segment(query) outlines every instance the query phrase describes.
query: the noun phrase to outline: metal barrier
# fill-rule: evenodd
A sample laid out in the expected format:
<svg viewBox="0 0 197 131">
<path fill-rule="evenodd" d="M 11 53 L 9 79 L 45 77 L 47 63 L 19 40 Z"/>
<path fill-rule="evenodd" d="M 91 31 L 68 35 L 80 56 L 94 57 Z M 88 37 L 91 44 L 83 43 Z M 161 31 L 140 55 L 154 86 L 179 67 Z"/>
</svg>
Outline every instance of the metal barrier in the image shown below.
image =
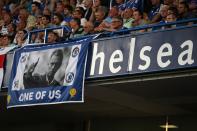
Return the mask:
<svg viewBox="0 0 197 131">
<path fill-rule="evenodd" d="M 58 26 L 60 27 L 56 27 L 41 29 L 39 29 L 31 31 L 28 33 L 28 43 L 31 43 L 32 34 L 42 32 L 44 32 L 44 43 L 43 41 L 44 45 L 47 41 L 48 36 L 48 32 L 51 31 L 59 29 L 63 30 L 62 31 L 63 34 L 65 30 L 67 32 L 69 32 L 67 33 L 71 32 L 71 28 L 67 26 Z"/>
<path fill-rule="evenodd" d="M 192 19 L 184 20 L 179 21 L 166 23 L 152 24 L 145 25 L 143 26 L 135 27 L 127 29 L 122 29 L 118 31 L 114 32 L 107 32 L 100 33 L 99 32 L 100 36 L 96 38 L 111 37 L 115 35 L 122 35 L 126 34 L 139 33 L 138 31 L 143 30 L 156 31 L 161 30 L 162 27 L 173 26 L 171 25 L 176 25 L 176 29 L 184 27 L 188 25 L 189 24 L 196 24 L 197 22 L 197 18 Z M 58 29 L 62 29 L 62 32 L 65 31 L 68 33 L 72 32 L 71 31 L 71 28 L 67 26 L 58 26 L 60 27 L 55 27 L 42 29 L 30 31 L 28 34 L 28 43 L 31 43 L 31 37 L 33 33 L 45 32 L 44 33 L 44 42 L 42 43 L 47 43 L 48 35 L 48 31 L 56 30 Z M 78 39 L 86 37 L 88 37 L 88 35 L 84 36 L 83 36 L 75 38 L 73 39 Z M 174 27 L 173 29 L 175 29 Z"/>
<path fill-rule="evenodd" d="M 189 25 L 186 24 L 197 24 L 197 18 L 193 18 L 195 19 L 180 20 L 180 21 L 165 23 L 152 24 L 148 24 L 143 26 L 135 27 L 127 29 L 123 29 L 115 32 L 106 32 L 102 33 L 103 35 L 103 37 L 109 37 L 117 34 L 120 35 L 128 34 L 133 32 L 136 33 L 136 31 L 143 30 L 151 29 L 151 32 L 152 31 L 156 31 L 161 29 L 157 29 L 153 30 L 152 29 L 157 28 L 165 27 L 166 26 L 177 25 L 176 28 L 172 28 L 174 29 L 178 29 Z"/>
</svg>

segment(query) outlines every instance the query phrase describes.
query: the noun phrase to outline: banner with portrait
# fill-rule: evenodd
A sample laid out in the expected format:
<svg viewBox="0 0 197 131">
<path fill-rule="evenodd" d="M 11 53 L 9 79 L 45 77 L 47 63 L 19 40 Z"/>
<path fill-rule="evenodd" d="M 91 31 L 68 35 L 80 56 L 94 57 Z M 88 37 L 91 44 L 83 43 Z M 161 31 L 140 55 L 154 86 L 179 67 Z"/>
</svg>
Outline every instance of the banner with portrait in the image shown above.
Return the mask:
<svg viewBox="0 0 197 131">
<path fill-rule="evenodd" d="M 83 90 L 84 84 L 84 79 L 85 65 L 87 57 L 88 46 L 92 38 L 85 38 L 80 40 L 66 43 L 51 44 L 43 45 L 32 45 L 26 46 L 22 48 L 15 52 L 14 57 L 10 83 L 9 82 L 8 95 L 8 108 L 13 107 L 24 106 L 43 105 L 47 104 L 68 103 L 83 102 L 84 100 Z"/>
</svg>

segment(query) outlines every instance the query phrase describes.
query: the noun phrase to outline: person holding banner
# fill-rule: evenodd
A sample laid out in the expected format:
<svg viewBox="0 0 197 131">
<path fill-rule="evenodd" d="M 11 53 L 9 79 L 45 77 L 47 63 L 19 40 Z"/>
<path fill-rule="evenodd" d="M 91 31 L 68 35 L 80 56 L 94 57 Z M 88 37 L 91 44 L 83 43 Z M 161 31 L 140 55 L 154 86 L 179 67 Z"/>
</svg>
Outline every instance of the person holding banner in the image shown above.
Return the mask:
<svg viewBox="0 0 197 131">
<path fill-rule="evenodd" d="M 58 50 L 54 50 L 51 55 L 48 64 L 48 69 L 45 74 L 40 74 L 34 73 L 34 71 L 39 61 L 39 59 L 34 63 L 30 65 L 26 72 L 24 74 L 23 79 L 23 83 L 25 88 L 32 88 L 37 87 L 35 88 L 41 87 L 56 86 L 60 86 L 60 84 L 54 77 L 59 68 L 61 67 L 63 59 L 63 51 L 60 49 L 56 49 Z"/>
</svg>

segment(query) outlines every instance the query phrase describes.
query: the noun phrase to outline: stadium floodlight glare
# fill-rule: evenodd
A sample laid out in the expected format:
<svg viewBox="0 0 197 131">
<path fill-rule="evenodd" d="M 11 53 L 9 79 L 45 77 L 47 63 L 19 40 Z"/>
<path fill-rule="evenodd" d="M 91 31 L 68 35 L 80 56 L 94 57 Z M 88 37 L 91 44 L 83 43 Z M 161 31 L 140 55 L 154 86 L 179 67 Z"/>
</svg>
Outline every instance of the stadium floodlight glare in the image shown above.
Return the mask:
<svg viewBox="0 0 197 131">
<path fill-rule="evenodd" d="M 178 126 L 171 124 L 168 123 L 168 116 L 166 119 L 166 124 L 164 125 L 160 125 L 160 127 L 165 129 L 165 131 L 168 131 L 168 129 L 177 128 L 178 128 Z"/>
</svg>

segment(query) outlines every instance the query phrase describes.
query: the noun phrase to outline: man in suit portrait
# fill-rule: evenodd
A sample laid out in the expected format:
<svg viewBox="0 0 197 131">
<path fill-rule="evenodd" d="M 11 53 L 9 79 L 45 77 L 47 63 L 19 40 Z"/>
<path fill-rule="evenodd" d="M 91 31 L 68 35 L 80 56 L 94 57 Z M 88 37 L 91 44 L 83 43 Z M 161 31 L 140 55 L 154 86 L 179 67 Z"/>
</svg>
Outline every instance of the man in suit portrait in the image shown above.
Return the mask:
<svg viewBox="0 0 197 131">
<path fill-rule="evenodd" d="M 39 59 L 34 63 L 32 63 L 24 74 L 23 79 L 23 83 L 25 88 L 33 88 L 54 86 L 60 86 L 60 83 L 56 80 L 54 76 L 55 76 L 56 72 L 58 71 L 62 64 L 63 58 L 63 51 L 61 49 L 57 49 L 53 51 L 50 56 L 49 59 L 47 66 L 47 71 L 43 74 L 34 73 L 36 67 L 39 61 Z"/>
</svg>

